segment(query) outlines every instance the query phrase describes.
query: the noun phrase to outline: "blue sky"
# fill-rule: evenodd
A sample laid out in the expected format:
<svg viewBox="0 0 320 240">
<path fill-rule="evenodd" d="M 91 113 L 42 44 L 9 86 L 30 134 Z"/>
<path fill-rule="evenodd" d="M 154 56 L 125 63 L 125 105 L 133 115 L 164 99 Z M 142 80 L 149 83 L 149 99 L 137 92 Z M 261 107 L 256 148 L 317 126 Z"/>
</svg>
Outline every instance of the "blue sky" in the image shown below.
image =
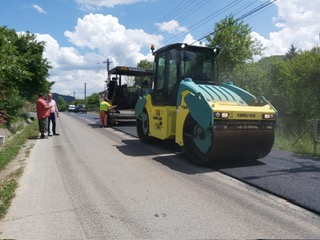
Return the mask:
<svg viewBox="0 0 320 240">
<path fill-rule="evenodd" d="M 21 33 L 28 31 L 37 35 L 37 40 L 46 42 L 46 51 L 44 55 L 54 68 L 50 72 L 49 81 L 55 81 L 53 92 L 74 96 L 80 99 L 84 97 L 84 83 L 87 83 L 87 95 L 104 90 L 107 71 L 104 62 L 107 58 L 112 62 L 111 68 L 120 65 L 135 66 L 142 59 L 152 60 L 149 50 L 150 44 L 154 44 L 158 47 L 175 42 L 183 42 L 190 43 L 200 39 L 213 30 L 214 24 L 232 13 L 237 18 L 258 6 L 271 0 L 125 0 L 52 0 L 48 1 L 32 0 L 1 1 L 0 16 L 0 24 Z M 284 54 L 292 44 L 302 50 L 309 49 L 319 43 L 320 23 L 319 14 L 320 0 L 303 1 L 299 0 L 277 0 L 272 4 L 260 11 L 244 19 L 251 28 L 253 37 L 261 42 L 265 48 L 262 57 L 271 55 Z"/>
</svg>

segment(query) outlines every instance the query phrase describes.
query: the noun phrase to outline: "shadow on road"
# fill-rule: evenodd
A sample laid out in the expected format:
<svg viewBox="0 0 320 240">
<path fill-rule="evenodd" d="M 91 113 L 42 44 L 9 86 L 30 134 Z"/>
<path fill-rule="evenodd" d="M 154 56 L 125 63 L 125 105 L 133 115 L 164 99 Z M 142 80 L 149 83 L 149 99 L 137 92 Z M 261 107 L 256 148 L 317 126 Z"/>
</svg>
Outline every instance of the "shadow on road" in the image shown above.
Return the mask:
<svg viewBox="0 0 320 240">
<path fill-rule="evenodd" d="M 122 140 L 122 142 L 126 145 L 116 146 L 116 148 L 124 154 L 128 156 L 147 156 L 164 154 L 169 153 L 173 153 L 176 151 L 180 151 L 178 150 L 180 149 L 173 145 L 168 143 L 165 141 L 156 140 L 151 140 L 147 143 L 142 142 L 138 139 L 131 139 L 127 140 Z"/>
<path fill-rule="evenodd" d="M 229 159 L 221 160 L 217 161 L 210 164 L 208 167 L 210 167 L 216 170 L 230 169 L 248 167 L 252 167 L 265 165 L 265 163 L 260 161 L 258 160 L 260 159 L 254 160 L 247 160 L 239 158 L 240 159 L 233 159 L 227 160 Z"/>
<path fill-rule="evenodd" d="M 202 173 L 212 172 L 216 170 L 203 166 L 199 166 L 194 164 L 187 160 L 185 156 L 182 154 L 177 154 L 179 155 L 167 156 L 163 156 L 152 158 L 157 162 L 158 162 L 167 167 L 175 171 L 190 175 Z"/>
<path fill-rule="evenodd" d="M 241 161 L 229 160 L 219 161 L 203 166 L 197 165 L 191 162 L 182 152 L 181 147 L 176 144 L 173 140 L 164 140 L 152 139 L 147 143 L 142 142 L 138 139 L 122 140 L 125 145 L 117 146 L 116 147 L 119 151 L 128 156 L 138 157 L 141 156 L 154 156 L 152 159 L 164 165 L 173 170 L 181 172 L 187 174 L 193 174 L 209 172 L 215 171 L 219 171 L 223 169 L 241 168 L 243 167 L 264 165 L 264 163 L 259 161 L 249 161 L 239 160 Z"/>
<path fill-rule="evenodd" d="M 87 125 L 93 128 L 100 128 L 100 125 L 97 123 L 90 123 Z"/>
<path fill-rule="evenodd" d="M 320 162 L 320 158 L 318 157 L 309 156 L 305 155 L 307 156 L 303 155 L 297 154 L 292 154 L 293 157 L 301 159 L 310 160 L 316 161 Z"/>
</svg>

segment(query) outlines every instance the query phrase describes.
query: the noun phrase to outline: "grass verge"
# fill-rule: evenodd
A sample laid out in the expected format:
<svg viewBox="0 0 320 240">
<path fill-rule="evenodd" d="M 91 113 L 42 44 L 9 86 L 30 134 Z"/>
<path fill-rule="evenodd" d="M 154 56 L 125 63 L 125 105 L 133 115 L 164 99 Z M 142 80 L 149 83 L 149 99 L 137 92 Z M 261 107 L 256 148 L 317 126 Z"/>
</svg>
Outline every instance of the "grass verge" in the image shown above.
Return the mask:
<svg viewBox="0 0 320 240">
<path fill-rule="evenodd" d="M 20 168 L 8 176 L 4 179 L 1 180 L 0 187 L 0 219 L 2 219 L 5 215 L 10 206 L 11 202 L 15 195 L 15 190 L 18 184 L 17 182 L 23 171 L 22 168 Z"/>
<path fill-rule="evenodd" d="M 28 139 L 33 139 L 38 137 L 37 121 L 33 121 L 28 125 L 24 128 L 24 129 L 17 133 L 5 144 L 0 152 L 0 171 L 5 168 L 10 161 L 15 158 L 26 141 Z"/>
<path fill-rule="evenodd" d="M 18 185 L 18 181 L 23 172 L 23 168 L 21 167 L 11 172 L 6 173 L 6 168 L 12 160 L 16 158 L 19 153 L 21 149 L 25 144 L 28 139 L 34 139 L 38 137 L 38 128 L 37 121 L 33 121 L 23 129 L 15 134 L 13 136 L 0 150 L 0 169 L 1 173 L 0 186 L 0 220 L 4 217 L 11 203 L 11 202 L 15 195 L 15 190 Z M 28 154 L 31 149 L 26 149 L 26 154 Z"/>
<path fill-rule="evenodd" d="M 281 134 L 277 133 L 276 135 L 274 147 L 275 148 L 279 150 L 282 150 L 295 153 L 298 154 L 306 155 L 319 158 L 320 156 L 319 149 L 316 155 L 314 152 L 314 144 L 312 136 L 308 135 L 302 136 L 298 136 L 300 135 L 295 133 L 291 133 Z"/>
</svg>

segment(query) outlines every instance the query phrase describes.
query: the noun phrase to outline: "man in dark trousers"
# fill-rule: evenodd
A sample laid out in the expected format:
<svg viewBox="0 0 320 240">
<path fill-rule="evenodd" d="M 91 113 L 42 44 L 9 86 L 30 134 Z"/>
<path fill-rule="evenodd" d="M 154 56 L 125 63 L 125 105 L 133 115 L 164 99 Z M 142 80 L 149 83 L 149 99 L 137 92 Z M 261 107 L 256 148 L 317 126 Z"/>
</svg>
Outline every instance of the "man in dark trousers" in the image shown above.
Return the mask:
<svg viewBox="0 0 320 240">
<path fill-rule="evenodd" d="M 55 101 L 55 100 L 52 99 L 52 93 L 49 93 L 46 101 L 47 105 L 51 106 L 49 118 L 48 116 L 48 136 L 52 136 L 50 132 L 50 122 L 52 122 L 52 131 L 53 135 L 58 135 L 60 134 L 56 132 L 56 116 L 59 117 L 59 113 L 57 105 Z"/>
<path fill-rule="evenodd" d="M 40 93 L 36 102 L 37 117 L 38 119 L 39 126 L 39 130 L 41 134 L 40 138 L 45 138 L 45 134 L 47 131 L 47 118 L 48 118 L 50 114 L 50 110 L 51 106 L 47 105 L 46 101 L 44 100 L 43 95 L 44 94 Z"/>
</svg>

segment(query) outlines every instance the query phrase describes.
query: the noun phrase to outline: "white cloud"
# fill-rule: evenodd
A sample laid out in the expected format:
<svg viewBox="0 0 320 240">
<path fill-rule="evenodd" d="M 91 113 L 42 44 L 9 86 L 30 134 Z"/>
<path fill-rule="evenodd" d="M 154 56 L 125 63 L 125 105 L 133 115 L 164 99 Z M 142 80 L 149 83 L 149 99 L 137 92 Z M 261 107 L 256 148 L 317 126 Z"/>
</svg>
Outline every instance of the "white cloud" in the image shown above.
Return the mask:
<svg viewBox="0 0 320 240">
<path fill-rule="evenodd" d="M 113 7 L 117 5 L 127 5 L 136 3 L 141 2 L 147 2 L 151 0 L 74 0 L 75 2 L 84 7 L 90 9 L 96 7 Z"/>
<path fill-rule="evenodd" d="M 182 32 L 186 32 L 187 30 L 187 28 L 185 27 L 181 27 L 177 21 L 173 20 L 166 22 L 158 23 L 154 24 L 158 27 L 159 30 L 163 32 L 167 32 L 173 34 L 181 33 Z"/>
<path fill-rule="evenodd" d="M 47 13 L 43 8 L 36 4 L 33 4 L 32 7 L 36 9 L 39 13 L 47 14 Z"/>
<path fill-rule="evenodd" d="M 50 76 L 48 80 L 56 82 L 54 83 L 52 91 L 62 94 L 73 96 L 75 91 L 77 98 L 84 98 L 84 82 L 87 82 L 88 94 L 101 91 L 104 89 L 104 82 L 106 78 L 106 69 L 104 66 L 98 65 L 98 62 L 103 60 L 102 55 L 91 53 L 85 55 L 81 55 L 78 50 L 72 47 L 60 47 L 57 41 L 49 35 L 37 34 L 37 41 L 46 41 L 46 49 L 44 56 L 53 68 L 50 71 Z M 93 86 L 96 88 L 91 89 Z"/>
<path fill-rule="evenodd" d="M 159 45 L 162 40 L 162 36 L 158 35 L 151 35 L 146 33 L 140 29 L 127 29 L 119 23 L 117 18 L 110 15 L 94 14 L 89 14 L 81 19 L 78 19 L 77 26 L 73 32 L 67 31 L 65 32 L 65 36 L 74 44 L 79 47 L 93 49 L 91 50 L 97 49 L 101 55 L 112 58 L 114 64 L 136 65 L 142 58 L 145 58 L 148 53 L 143 54 L 139 53 L 149 48 L 151 43 Z"/>
<path fill-rule="evenodd" d="M 280 30 L 277 32 L 272 32 L 269 34 L 269 38 L 265 38 L 257 33 L 253 33 L 253 36 L 262 42 L 265 48 L 264 56 L 279 55 L 286 53 L 292 43 L 297 48 L 301 50 L 308 50 L 317 45 L 319 45 L 320 21 L 320 16 L 318 13 L 320 10 L 320 0 L 305 1 L 297 0 L 292 0 L 288 1 L 278 1 L 275 3 L 278 8 L 278 16 L 274 20 L 275 26 Z"/>
<path fill-rule="evenodd" d="M 195 39 L 194 38 L 190 33 L 188 33 L 182 42 L 185 43 L 194 45 L 198 46 L 202 45 L 201 42 L 200 42 Z"/>
<path fill-rule="evenodd" d="M 66 31 L 65 36 L 76 46 L 72 47 L 61 47 L 57 41 L 49 35 L 37 34 L 37 40 L 46 42 L 46 49 L 44 57 L 48 60 L 53 67 L 50 71 L 50 76 L 49 81 L 55 81 L 52 91 L 62 94 L 71 95 L 76 91 L 76 98 L 83 98 L 84 87 L 84 83 L 87 82 L 87 97 L 95 92 L 103 91 L 107 74 L 106 65 L 102 63 L 108 58 L 112 63 L 110 69 L 118 65 L 136 66 L 139 61 L 146 59 L 152 62 L 153 58 L 149 49 L 151 43 L 161 46 L 162 36 L 158 35 L 150 35 L 139 29 L 126 29 L 123 25 L 119 24 L 118 19 L 110 15 L 94 14 L 89 14 L 78 20 L 74 31 Z M 84 54 L 81 52 L 89 52 Z"/>
</svg>

